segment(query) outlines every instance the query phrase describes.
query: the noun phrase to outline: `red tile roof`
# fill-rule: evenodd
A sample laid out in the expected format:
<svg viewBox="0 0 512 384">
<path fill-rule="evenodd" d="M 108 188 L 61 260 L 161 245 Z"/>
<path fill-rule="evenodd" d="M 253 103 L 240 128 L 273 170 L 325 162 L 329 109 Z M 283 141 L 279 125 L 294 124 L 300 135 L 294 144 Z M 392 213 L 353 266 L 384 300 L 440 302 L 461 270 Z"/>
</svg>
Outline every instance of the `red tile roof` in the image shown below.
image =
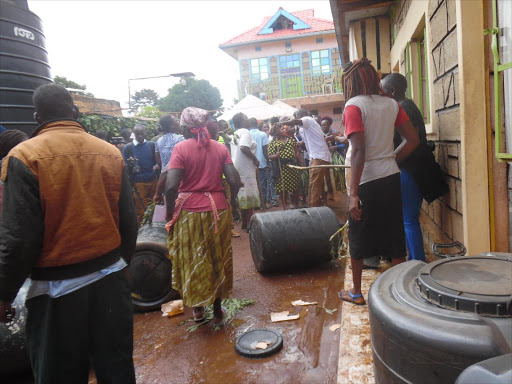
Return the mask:
<svg viewBox="0 0 512 384">
<path fill-rule="evenodd" d="M 306 23 L 311 26 L 311 28 L 300 30 L 287 29 L 275 31 L 271 34 L 258 35 L 258 33 L 272 17 L 272 16 L 265 17 L 260 25 L 231 39 L 220 45 L 220 48 L 228 47 L 234 45 L 239 45 L 280 38 L 292 37 L 324 31 L 334 31 L 334 24 L 332 21 L 316 18 L 314 16 L 314 9 L 293 12 L 289 12 Z"/>
</svg>

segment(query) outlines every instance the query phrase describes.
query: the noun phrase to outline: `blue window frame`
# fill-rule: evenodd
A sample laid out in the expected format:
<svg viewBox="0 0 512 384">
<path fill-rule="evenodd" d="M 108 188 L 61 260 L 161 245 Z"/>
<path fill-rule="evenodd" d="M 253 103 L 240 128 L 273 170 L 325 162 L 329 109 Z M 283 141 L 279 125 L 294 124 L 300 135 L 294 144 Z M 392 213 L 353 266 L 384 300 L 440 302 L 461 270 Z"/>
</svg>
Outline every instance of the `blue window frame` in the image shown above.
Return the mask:
<svg viewBox="0 0 512 384">
<path fill-rule="evenodd" d="M 300 68 L 300 55 L 298 54 L 291 54 L 293 55 L 280 56 L 280 67 L 281 69 L 294 68 Z"/>
<path fill-rule="evenodd" d="M 251 81 L 253 82 L 264 81 L 270 79 L 269 73 L 268 58 L 259 58 L 257 59 L 251 59 L 250 61 L 251 67 L 250 65 Z"/>
<path fill-rule="evenodd" d="M 313 75 L 318 75 L 327 74 L 331 72 L 331 67 L 329 53 L 329 49 L 314 51 L 311 52 L 311 57 L 312 71 Z"/>
</svg>

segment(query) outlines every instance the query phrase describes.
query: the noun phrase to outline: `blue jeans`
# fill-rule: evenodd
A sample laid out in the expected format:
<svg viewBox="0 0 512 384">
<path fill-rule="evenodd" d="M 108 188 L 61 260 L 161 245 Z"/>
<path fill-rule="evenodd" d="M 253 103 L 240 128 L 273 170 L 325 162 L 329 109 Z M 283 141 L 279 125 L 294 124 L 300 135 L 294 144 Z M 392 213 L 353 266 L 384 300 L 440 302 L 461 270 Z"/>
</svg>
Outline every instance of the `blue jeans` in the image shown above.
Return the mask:
<svg viewBox="0 0 512 384">
<path fill-rule="evenodd" d="M 425 261 L 425 255 L 422 234 L 419 221 L 419 216 L 423 198 L 412 176 L 402 169 L 401 170 L 401 182 L 402 204 L 404 227 L 407 247 L 409 255 L 407 260 L 416 260 Z"/>
<path fill-rule="evenodd" d="M 265 203 L 273 203 L 277 201 L 277 193 L 275 189 L 274 182 L 272 176 L 271 168 L 269 167 L 259 169 L 260 175 L 260 183 L 262 191 L 263 197 Z"/>
</svg>

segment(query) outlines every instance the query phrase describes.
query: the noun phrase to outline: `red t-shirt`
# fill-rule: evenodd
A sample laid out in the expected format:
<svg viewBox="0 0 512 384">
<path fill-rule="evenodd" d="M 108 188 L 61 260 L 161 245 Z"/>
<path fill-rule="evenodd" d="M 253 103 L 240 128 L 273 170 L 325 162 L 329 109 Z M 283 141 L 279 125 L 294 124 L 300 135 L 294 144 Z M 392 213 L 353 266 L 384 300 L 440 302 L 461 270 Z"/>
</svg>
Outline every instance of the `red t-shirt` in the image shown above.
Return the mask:
<svg viewBox="0 0 512 384">
<path fill-rule="evenodd" d="M 184 169 L 184 175 L 178 190 L 180 192 L 193 192 L 183 205 L 183 209 L 194 212 L 201 212 L 212 211 L 210 199 L 203 194 L 210 191 L 217 209 L 227 209 L 228 205 L 225 196 L 222 184 L 223 164 L 232 164 L 232 159 L 225 145 L 212 140 L 211 139 L 208 147 L 198 147 L 196 139 L 189 139 L 176 145 L 173 150 L 168 169 Z"/>
</svg>

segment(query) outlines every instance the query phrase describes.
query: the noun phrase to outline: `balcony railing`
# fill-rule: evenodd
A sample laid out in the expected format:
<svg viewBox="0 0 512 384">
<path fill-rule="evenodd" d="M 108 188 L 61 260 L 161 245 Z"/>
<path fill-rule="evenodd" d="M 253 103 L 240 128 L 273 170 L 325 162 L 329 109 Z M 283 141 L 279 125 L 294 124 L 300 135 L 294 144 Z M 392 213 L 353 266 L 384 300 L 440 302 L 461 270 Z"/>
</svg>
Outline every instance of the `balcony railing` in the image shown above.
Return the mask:
<svg viewBox="0 0 512 384">
<path fill-rule="evenodd" d="M 313 75 L 307 72 L 299 72 L 291 74 L 272 74 L 270 78 L 262 81 L 238 81 L 238 88 L 240 99 L 246 95 L 251 94 L 263 98 L 267 101 L 272 101 L 278 99 L 284 99 L 315 95 L 322 95 L 338 93 L 342 93 L 341 76 L 342 70 L 337 70 L 329 74 L 319 75 Z"/>
</svg>

